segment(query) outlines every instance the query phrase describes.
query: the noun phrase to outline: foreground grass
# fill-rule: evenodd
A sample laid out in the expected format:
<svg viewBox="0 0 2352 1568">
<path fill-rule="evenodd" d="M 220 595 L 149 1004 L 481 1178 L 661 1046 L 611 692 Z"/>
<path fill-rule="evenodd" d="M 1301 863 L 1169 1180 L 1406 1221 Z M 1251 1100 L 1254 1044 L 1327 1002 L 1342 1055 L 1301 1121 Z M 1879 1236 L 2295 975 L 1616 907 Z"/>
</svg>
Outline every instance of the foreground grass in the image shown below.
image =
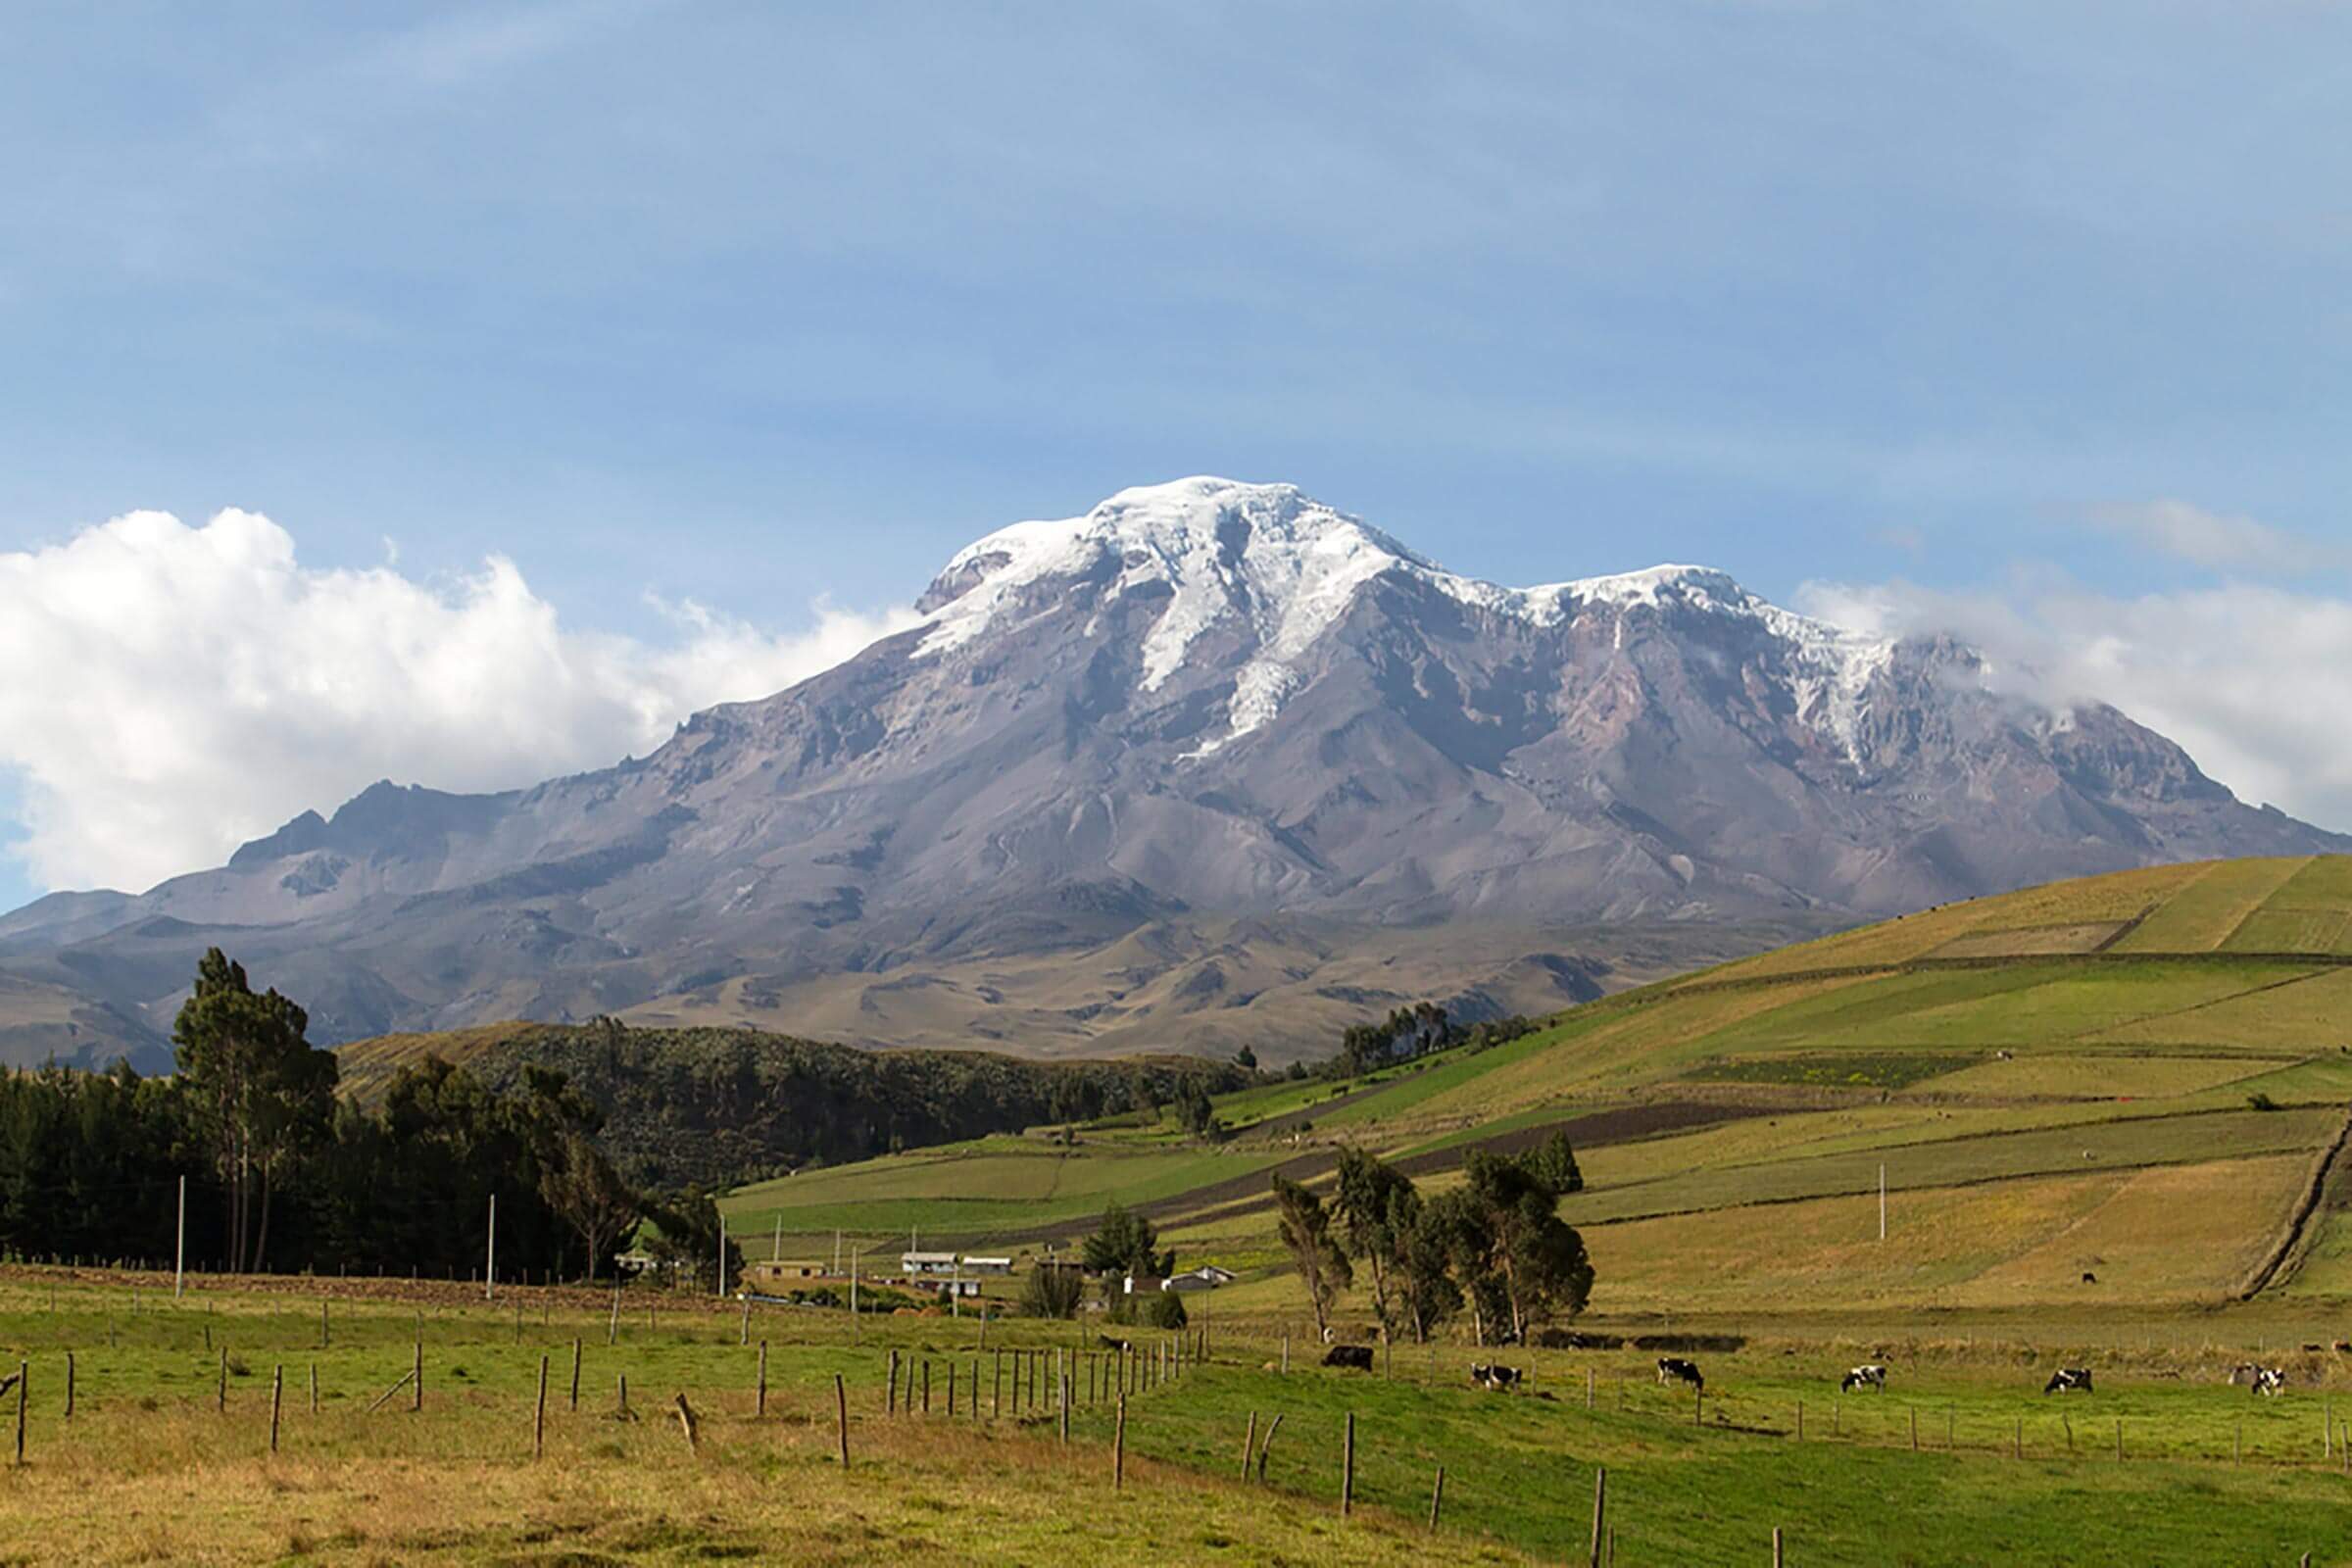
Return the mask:
<svg viewBox="0 0 2352 1568">
<path fill-rule="evenodd" d="M 1560 1561 L 1588 1544 L 1593 1468 L 1607 1466 L 1611 1523 L 1624 1563 L 1759 1560 L 1776 1525 L 1802 1563 L 2213 1563 L 2352 1560 L 2352 1481 L 2319 1450 L 2334 1375 L 2328 1357 L 2298 1360 L 2296 1394 L 2259 1402 L 2214 1379 L 2234 1351 L 2082 1345 L 2082 1324 L 2013 1324 L 2052 1339 L 1871 1343 L 1897 1366 L 1893 1394 L 1838 1400 L 1834 1375 L 1863 1353 L 1837 1329 L 1710 1356 L 1705 1408 L 1651 1379 L 1645 1352 L 1506 1351 L 1536 1379 L 1532 1395 L 1491 1396 L 1466 1386 L 1467 1346 L 1397 1353 L 1390 1378 L 1313 1368 L 1302 1333 L 1285 1376 L 1273 1324 L 1218 1323 L 1212 1362 L 1129 1401 L 1127 1488 L 1110 1490 L 1108 1367 L 1092 1327 L 998 1323 L 900 1317 L 851 1327 L 843 1313 L 771 1311 L 744 1320 L 705 1302 L 629 1303 L 617 1323 L 584 1293 L 539 1293 L 489 1307 L 445 1288 L 412 1302 L 335 1299 L 321 1348 L 318 1298 L 292 1281 L 280 1292 L 208 1290 L 175 1309 L 152 1292 L 70 1285 L 0 1285 L 0 1346 L 32 1367 L 25 1466 L 0 1473 L 0 1562 L 850 1562 L 930 1547 L 979 1561 L 1103 1560 L 1122 1552 L 1230 1562 Z M 996 1352 L 1008 1348 L 1069 1354 L 1077 1406 L 1066 1447 L 1046 1403 L 1016 1412 Z M 2101 1365 L 2101 1394 L 2068 1403 L 2036 1394 L 2045 1365 L 2080 1358 Z M 885 1383 L 894 1350 L 911 1387 L 929 1364 L 931 1414 L 890 1413 Z M 368 1405 L 409 1368 L 421 1336 L 427 1372 L 423 1411 Z M 1261 1491 L 1242 1480 L 1244 1435 L 1279 1418 Z M 1340 1446 L 1348 1416 L 1356 1421 L 1355 1512 L 1339 1518 Z M 533 1411 L 543 1356 L 552 1382 L 544 1456 L 532 1459 Z M 853 1464 L 838 1466 L 834 1376 L 845 1378 Z M 1433 1544 L 1425 1519 L 1437 1467 L 1446 1467 L 1445 1534 Z M 690 1450 L 669 1411 L 682 1392 L 698 1413 L 702 1443 Z M 275 1368 L 286 1371 L 279 1452 L 268 1452 Z M 757 1414 L 760 1338 L 767 1342 L 767 1413 Z M 74 1352 L 76 1409 L 64 1415 L 64 1359 Z M 582 1341 L 582 1397 L 570 1405 L 573 1340 Z M 223 1348 L 230 1368 L 225 1411 L 217 1407 Z M 2111 1423 L 2122 1420 L 2128 1457 L 2114 1459 Z"/>
</svg>

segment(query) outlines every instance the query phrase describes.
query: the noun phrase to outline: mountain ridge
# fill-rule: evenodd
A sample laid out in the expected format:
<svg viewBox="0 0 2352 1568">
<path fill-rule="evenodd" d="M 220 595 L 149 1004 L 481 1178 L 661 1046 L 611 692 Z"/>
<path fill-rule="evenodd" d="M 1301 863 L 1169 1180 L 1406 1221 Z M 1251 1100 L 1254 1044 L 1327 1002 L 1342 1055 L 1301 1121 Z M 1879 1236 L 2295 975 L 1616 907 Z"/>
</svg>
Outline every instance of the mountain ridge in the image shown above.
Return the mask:
<svg viewBox="0 0 2352 1568">
<path fill-rule="evenodd" d="M 783 692 L 698 711 L 649 757 L 489 796 L 378 784 L 142 895 L 62 895 L 0 921 L 0 976 L 164 1029 L 201 944 L 220 940 L 310 1004 L 322 1038 L 609 1013 L 677 1022 L 750 1021 L 870 1044 L 1001 1043 L 1047 1053 L 1263 1045 L 1300 1054 L 1345 994 L 1457 996 L 1527 1013 L 1564 1005 L 1596 974 L 1612 985 L 1871 917 L 2063 876 L 2178 859 L 2352 848 L 2352 841 L 2240 803 L 2175 745 L 2099 703 L 2050 710 L 1992 689 L 1980 654 L 1950 637 L 1876 638 L 1780 610 L 1709 567 L 1666 566 L 1516 590 L 1456 575 L 1293 487 L 1199 478 L 1120 492 L 1080 517 L 1014 524 L 957 551 L 924 593 L 925 620 Z M 1493 933 L 1417 945 L 1404 932 Z"/>
</svg>

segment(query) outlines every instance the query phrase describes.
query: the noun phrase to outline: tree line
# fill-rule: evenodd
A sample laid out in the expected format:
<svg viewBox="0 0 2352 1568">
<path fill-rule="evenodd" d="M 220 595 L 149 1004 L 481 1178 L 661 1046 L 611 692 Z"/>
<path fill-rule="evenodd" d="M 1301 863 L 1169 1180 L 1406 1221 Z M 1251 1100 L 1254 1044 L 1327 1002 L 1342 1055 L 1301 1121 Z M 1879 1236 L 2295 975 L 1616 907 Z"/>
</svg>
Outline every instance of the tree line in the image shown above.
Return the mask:
<svg viewBox="0 0 2352 1568">
<path fill-rule="evenodd" d="M 1313 1077 L 1336 1079 L 1355 1077 L 1440 1051 L 1463 1047 L 1474 1053 L 1512 1041 L 1543 1027 L 1542 1021 L 1515 1014 L 1464 1025 L 1452 1019 L 1445 1007 L 1426 1001 L 1395 1009 L 1378 1021 L 1348 1026 L 1343 1033 L 1337 1050 L 1319 1061 L 1294 1063 L 1286 1076 L 1298 1081 Z"/>
<path fill-rule="evenodd" d="M 1366 1274 L 1379 1329 L 1391 1340 L 1407 1331 L 1419 1343 L 1440 1325 L 1467 1312 L 1478 1345 L 1521 1340 L 1546 1318 L 1577 1315 L 1588 1301 L 1594 1275 L 1581 1235 L 1556 1214 L 1560 1199 L 1583 1189 L 1583 1180 L 1568 1140 L 1556 1132 L 1547 1143 L 1518 1155 L 1474 1149 L 1465 1159 L 1461 1186 L 1425 1197 L 1404 1173 L 1353 1146 L 1342 1150 L 1332 1200 L 1277 1173 L 1273 1185 L 1280 1235 L 1309 1298 L 1319 1331 L 1329 1328 L 1331 1304 Z"/>
<path fill-rule="evenodd" d="M 339 1097 L 337 1056 L 308 1043 L 305 1009 L 274 990 L 255 991 L 242 967 L 215 948 L 205 956 L 173 1028 L 175 1074 L 144 1078 L 125 1065 L 95 1075 L 54 1067 L 0 1073 L 0 1250 L 14 1256 L 171 1262 L 176 1250 L 184 1180 L 186 1255 L 193 1266 L 233 1272 L 301 1271 L 466 1276 L 485 1265 L 494 1198 L 500 1273 L 568 1278 L 602 1274 L 644 1218 L 655 1220 L 657 1245 L 709 1279 L 719 1268 L 717 1210 L 703 1191 L 649 1196 L 622 1179 L 599 1145 L 604 1112 L 559 1071 L 533 1068 L 503 1089 L 434 1056 L 399 1070 L 368 1109 Z"/>
<path fill-rule="evenodd" d="M 582 1025 L 539 1025 L 503 1041 L 470 1064 L 492 1086 L 522 1089 L 533 1071 L 557 1070 L 605 1115 L 602 1145 L 628 1178 L 655 1187 L 738 1185 L 808 1168 L 1037 1126 L 1072 1124 L 1172 1103 L 1180 1106 L 1249 1085 L 1252 1077 L 1238 1065 L 1178 1056 L 1065 1062 L 1029 1061 L 990 1053 L 864 1050 L 746 1028 L 640 1028 L 607 1018 Z"/>
</svg>

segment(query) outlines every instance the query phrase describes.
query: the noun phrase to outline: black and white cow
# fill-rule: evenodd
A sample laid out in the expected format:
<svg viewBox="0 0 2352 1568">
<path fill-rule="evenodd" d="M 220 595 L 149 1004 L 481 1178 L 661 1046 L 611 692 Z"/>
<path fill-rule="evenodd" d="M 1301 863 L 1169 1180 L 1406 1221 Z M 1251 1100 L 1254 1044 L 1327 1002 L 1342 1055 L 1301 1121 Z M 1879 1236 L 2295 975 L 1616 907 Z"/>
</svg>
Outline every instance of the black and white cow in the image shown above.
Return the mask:
<svg viewBox="0 0 2352 1568">
<path fill-rule="evenodd" d="M 1498 1364 L 1474 1364 L 1470 1368 L 1473 1381 L 1492 1391 L 1506 1392 L 1516 1387 L 1523 1381 L 1522 1370 Z"/>
<path fill-rule="evenodd" d="M 1371 1347 L 1336 1345 L 1328 1349 L 1322 1364 L 1328 1367 L 1348 1368 L 1370 1372 L 1373 1368 L 1373 1350 Z"/>
<path fill-rule="evenodd" d="M 2275 1367 L 2256 1368 L 2253 1383 L 2253 1392 L 2259 1396 L 2275 1396 L 2282 1393 L 2286 1382 L 2286 1376 L 2282 1368 Z"/>
<path fill-rule="evenodd" d="M 1680 1382 L 1703 1391 L 1703 1377 L 1694 1362 L 1679 1357 L 1661 1356 L 1656 1363 L 1658 1381 L 1662 1384 Z"/>
<path fill-rule="evenodd" d="M 1840 1383 L 1840 1392 L 1845 1393 L 1867 1386 L 1881 1393 L 1885 1392 L 1886 1381 L 1886 1369 L 1885 1365 L 1873 1363 L 1855 1366 L 1846 1373 Z"/>
<path fill-rule="evenodd" d="M 2043 1390 L 2044 1394 L 2075 1392 L 2093 1393 L 2093 1378 L 2091 1370 L 2086 1368 L 2062 1368 L 2053 1373 Z"/>
</svg>

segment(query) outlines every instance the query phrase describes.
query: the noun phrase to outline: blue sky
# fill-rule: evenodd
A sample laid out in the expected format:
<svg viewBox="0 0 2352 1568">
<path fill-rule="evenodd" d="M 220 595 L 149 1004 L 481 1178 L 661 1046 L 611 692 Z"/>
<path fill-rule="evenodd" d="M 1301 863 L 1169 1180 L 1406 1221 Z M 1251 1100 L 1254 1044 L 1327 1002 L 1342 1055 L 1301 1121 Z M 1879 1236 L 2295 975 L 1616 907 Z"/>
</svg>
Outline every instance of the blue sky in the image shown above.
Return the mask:
<svg viewBox="0 0 2352 1568">
<path fill-rule="evenodd" d="M 1643 4 L 1506 6 L 738 6 L 596 2 L 515 6 L 9 7 L 0 20 L 0 615 L 24 625 L 0 718 L 0 909 L 50 886 L 161 875 L 375 775 L 484 788 L 593 761 L 707 696 L 726 649 L 755 651 L 738 681 L 799 665 L 879 624 L 961 543 L 1009 519 L 1076 513 L 1117 487 L 1202 471 L 1293 480 L 1463 571 L 1523 583 L 1686 559 L 1723 566 L 1772 598 L 2002 637 L 2176 736 L 2241 791 L 2352 826 L 2352 770 L 2300 713 L 2248 716 L 2246 697 L 2347 647 L 2342 502 L 2352 470 L 2352 9 L 2313 4 Z M 412 694 L 417 662 L 350 649 L 331 616 L 338 572 L 367 576 L 369 613 L 420 640 L 497 601 L 539 627 L 563 689 L 586 659 L 622 671 L 569 730 L 533 732 L 534 688 Z M 236 559 L 277 586 L 178 594 L 205 521 L 226 507 L 268 514 Z M 404 730 L 307 717 L 319 693 L 244 678 L 276 656 L 360 705 L 439 714 Z M 209 664 L 221 623 L 285 606 L 306 606 L 302 644 L 252 642 Z M 234 715 L 316 744 L 260 761 Z M 91 531 L 142 509 L 174 514 L 185 533 Z M 2286 622 L 2301 638 L 2248 666 L 2247 633 Z M 147 595 L 92 609 L 135 555 Z M 525 598 L 484 588 L 497 557 Z"/>
</svg>

